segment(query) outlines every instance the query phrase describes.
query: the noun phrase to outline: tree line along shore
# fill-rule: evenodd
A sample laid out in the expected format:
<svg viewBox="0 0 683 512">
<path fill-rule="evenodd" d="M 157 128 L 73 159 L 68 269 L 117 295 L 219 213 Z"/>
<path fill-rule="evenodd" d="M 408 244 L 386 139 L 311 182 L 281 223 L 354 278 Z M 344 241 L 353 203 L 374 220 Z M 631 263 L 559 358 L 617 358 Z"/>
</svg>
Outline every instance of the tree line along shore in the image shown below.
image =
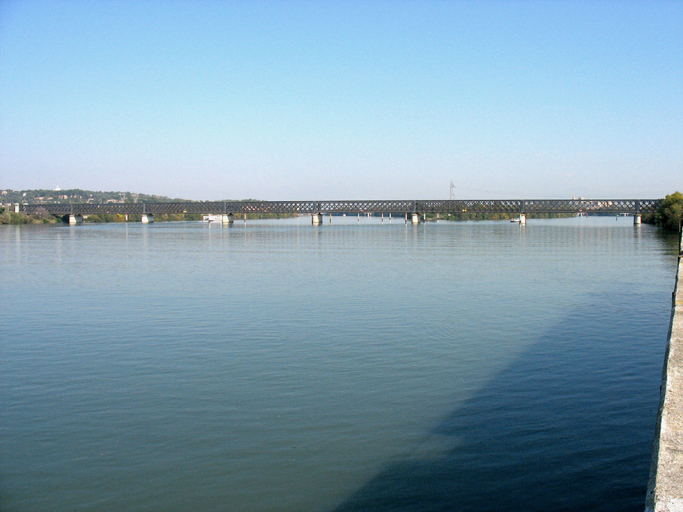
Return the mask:
<svg viewBox="0 0 683 512">
<path fill-rule="evenodd" d="M 0 191 L 0 224 L 32 224 L 61 223 L 66 221 L 61 217 L 51 215 L 46 212 L 29 215 L 13 212 L 12 205 L 17 203 L 28 204 L 54 204 L 87 203 L 96 204 L 144 202 L 148 203 L 161 202 L 183 202 L 188 200 L 153 195 L 137 194 L 126 192 L 112 192 L 90 191 L 78 189 L 60 190 L 48 190 L 42 189 L 19 191 L 7 189 Z M 655 213 L 643 215 L 643 222 L 657 225 L 668 231 L 678 231 L 683 212 L 683 194 L 676 192 L 666 196 Z M 438 219 L 454 221 L 485 220 L 504 220 L 512 218 L 510 214 L 502 213 L 496 214 L 463 212 L 455 214 L 441 214 Z M 140 214 L 99 214 L 86 216 L 83 221 L 92 223 L 113 222 L 138 222 L 142 219 Z M 175 221 L 202 221 L 202 214 L 157 214 L 154 222 Z M 247 219 L 281 218 L 290 217 L 293 214 L 263 214 L 247 214 Z M 526 218 L 548 218 L 569 217 L 573 214 L 528 214 Z M 426 220 L 436 220 L 436 214 L 426 214 Z"/>
</svg>

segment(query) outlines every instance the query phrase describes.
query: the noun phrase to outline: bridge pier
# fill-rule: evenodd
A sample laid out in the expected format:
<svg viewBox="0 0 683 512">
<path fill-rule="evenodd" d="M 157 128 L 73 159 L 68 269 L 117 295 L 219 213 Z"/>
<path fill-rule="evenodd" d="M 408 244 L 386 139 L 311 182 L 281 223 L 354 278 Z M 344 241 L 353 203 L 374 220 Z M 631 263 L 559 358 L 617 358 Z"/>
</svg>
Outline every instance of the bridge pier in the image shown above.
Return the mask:
<svg viewBox="0 0 683 512">
<path fill-rule="evenodd" d="M 420 220 L 419 215 L 419 213 L 412 213 L 411 216 L 411 222 L 414 224 L 419 224 Z"/>
<path fill-rule="evenodd" d="M 634 214 L 634 225 L 640 225 L 642 222 L 642 214 Z"/>
<path fill-rule="evenodd" d="M 154 223 L 154 216 L 153 214 L 149 214 L 145 213 L 147 214 L 142 214 L 141 218 L 141 222 L 144 223 Z"/>
<path fill-rule="evenodd" d="M 319 225 L 323 223 L 323 214 L 321 213 L 316 213 L 312 214 L 312 224 L 315 225 Z"/>
<path fill-rule="evenodd" d="M 520 221 L 520 225 L 525 225 L 526 223 L 526 214 L 522 213 L 519 217 Z"/>
<path fill-rule="evenodd" d="M 234 223 L 234 214 L 230 213 L 228 214 L 223 214 L 221 217 L 222 223 L 225 224 L 229 224 Z"/>
<path fill-rule="evenodd" d="M 83 223 L 83 216 L 79 214 L 73 214 L 69 215 L 69 224 L 72 225 L 79 224 Z"/>
</svg>

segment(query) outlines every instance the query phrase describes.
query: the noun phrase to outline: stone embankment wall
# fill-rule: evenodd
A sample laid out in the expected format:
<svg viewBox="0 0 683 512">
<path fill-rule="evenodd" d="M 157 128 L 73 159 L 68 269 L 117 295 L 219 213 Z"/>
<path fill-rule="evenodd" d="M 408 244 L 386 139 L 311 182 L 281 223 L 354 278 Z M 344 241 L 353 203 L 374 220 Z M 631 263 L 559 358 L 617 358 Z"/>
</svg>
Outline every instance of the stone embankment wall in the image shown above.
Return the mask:
<svg viewBox="0 0 683 512">
<path fill-rule="evenodd" d="M 683 232 L 682 230 L 679 245 L 678 267 L 673 295 L 672 313 L 660 392 L 660 400 L 646 501 L 645 512 L 666 512 L 683 511 L 683 291 L 680 281 L 683 276 Z"/>
</svg>

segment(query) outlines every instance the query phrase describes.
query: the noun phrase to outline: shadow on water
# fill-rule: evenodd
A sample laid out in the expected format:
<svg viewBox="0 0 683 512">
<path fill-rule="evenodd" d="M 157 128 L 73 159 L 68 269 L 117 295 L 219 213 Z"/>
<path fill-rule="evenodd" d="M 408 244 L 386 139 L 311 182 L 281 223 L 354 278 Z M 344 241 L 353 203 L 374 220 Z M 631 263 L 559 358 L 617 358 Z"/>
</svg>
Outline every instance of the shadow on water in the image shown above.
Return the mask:
<svg viewBox="0 0 683 512">
<path fill-rule="evenodd" d="M 610 293 L 609 297 L 592 296 L 499 373 L 472 398 L 443 418 L 425 442 L 442 446 L 435 455 L 411 457 L 392 463 L 336 508 L 336 512 L 371 511 L 616 511 L 643 511 L 668 320 L 667 297 L 634 295 L 623 289 L 621 294 Z M 657 329 L 652 330 L 652 315 L 658 315 Z"/>
</svg>

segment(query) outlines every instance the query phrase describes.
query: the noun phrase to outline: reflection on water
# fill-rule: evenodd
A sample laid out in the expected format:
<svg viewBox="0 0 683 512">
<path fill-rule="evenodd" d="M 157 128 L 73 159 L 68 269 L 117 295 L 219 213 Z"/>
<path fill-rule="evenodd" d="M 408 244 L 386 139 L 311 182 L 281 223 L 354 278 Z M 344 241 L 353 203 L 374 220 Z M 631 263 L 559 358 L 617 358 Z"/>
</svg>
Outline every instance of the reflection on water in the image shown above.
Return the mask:
<svg viewBox="0 0 683 512">
<path fill-rule="evenodd" d="M 675 244 L 651 228 L 609 218 L 532 221 L 525 228 L 504 222 L 404 224 L 402 219 L 337 218 L 312 227 L 309 218 L 213 225 L 198 223 L 0 227 L 1 328 L 0 508 L 4 510 L 619 510 L 642 509 L 674 273 Z"/>
</svg>

